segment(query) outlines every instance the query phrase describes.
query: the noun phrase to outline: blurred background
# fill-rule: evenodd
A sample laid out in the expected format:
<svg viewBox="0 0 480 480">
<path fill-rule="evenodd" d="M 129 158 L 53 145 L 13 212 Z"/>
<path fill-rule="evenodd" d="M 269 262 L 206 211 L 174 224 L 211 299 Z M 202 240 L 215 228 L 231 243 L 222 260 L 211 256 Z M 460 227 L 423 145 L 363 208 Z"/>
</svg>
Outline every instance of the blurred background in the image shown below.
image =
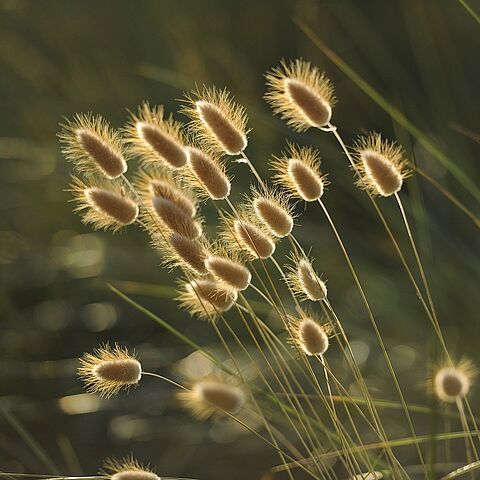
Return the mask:
<svg viewBox="0 0 480 480">
<path fill-rule="evenodd" d="M 147 378 L 138 389 L 107 401 L 85 395 L 75 373 L 78 357 L 107 340 L 137 349 L 146 369 L 175 377 L 179 363 L 193 351 L 108 290 L 111 283 L 203 346 L 223 354 L 210 325 L 188 316 L 173 301 L 176 274 L 158 268 L 160 260 L 141 231 L 131 228 L 118 235 L 93 232 L 72 214 L 67 191 L 71 167 L 62 158 L 56 136 L 62 118 L 89 111 L 103 114 L 116 128 L 125 125 L 127 113 L 144 100 L 165 105 L 168 111 L 176 112 L 183 92 L 203 83 L 227 88 L 247 107 L 251 132 L 248 154 L 263 176 L 268 176 L 268 158 L 284 149 L 286 139 L 317 147 L 323 155 L 323 167 L 332 183 L 324 199 L 359 269 L 409 403 L 430 404 L 424 386 L 430 359 L 427 351 L 431 335 L 426 317 L 365 194 L 353 187 L 352 174 L 331 135 L 314 132 L 298 135 L 273 116 L 264 101 L 264 73 L 284 58 L 304 57 L 325 70 L 334 83 L 339 102 L 333 118 L 348 143 L 358 134 L 374 129 L 399 140 L 421 168 L 478 215 L 478 202 L 444 167 L 324 55 L 292 20 L 301 19 L 335 52 L 427 135 L 474 184 L 478 184 L 480 119 L 478 105 L 480 26 L 457 0 L 364 0 L 244 0 L 240 2 L 220 0 L 101 0 L 0 0 L 0 282 L 0 471 L 94 475 L 106 457 L 133 454 L 154 466 L 161 475 L 219 479 L 260 478 L 279 458 L 262 442 L 222 421 L 199 423 L 177 406 L 171 387 Z M 403 193 L 413 222 L 447 340 L 456 356 L 466 354 L 478 362 L 478 294 L 479 252 L 478 230 L 471 220 L 428 183 L 414 176 Z M 345 321 L 368 381 L 379 398 L 395 398 L 366 316 L 335 240 L 318 208 L 311 205 L 301 217 L 295 234 L 311 252 L 328 282 L 330 300 Z M 244 165 L 231 163 L 229 170 L 235 177 L 234 199 L 240 200 L 252 180 Z M 407 252 L 408 246 L 394 202 L 381 200 L 381 206 Z M 414 419 L 421 434 L 443 429 L 442 421 L 424 415 Z M 402 416 L 391 411 L 391 438 L 408 436 Z M 342 361 L 331 360 L 342 378 Z M 415 461 L 411 452 L 401 452 L 406 462 Z M 30 444 L 33 437 L 49 459 Z M 287 250 L 279 246 L 281 264 Z M 206 218 L 214 213 L 205 205 Z"/>
</svg>

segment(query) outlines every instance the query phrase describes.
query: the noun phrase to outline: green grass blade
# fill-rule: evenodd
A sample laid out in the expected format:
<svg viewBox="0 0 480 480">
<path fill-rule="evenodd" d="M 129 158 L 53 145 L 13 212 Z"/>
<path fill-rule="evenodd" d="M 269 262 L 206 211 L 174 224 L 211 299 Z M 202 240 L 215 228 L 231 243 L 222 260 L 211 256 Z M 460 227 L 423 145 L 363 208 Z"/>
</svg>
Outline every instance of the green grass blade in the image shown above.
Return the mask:
<svg viewBox="0 0 480 480">
<path fill-rule="evenodd" d="M 459 0 L 459 2 L 478 23 L 480 23 L 480 15 L 468 4 L 466 0 Z"/>
</svg>

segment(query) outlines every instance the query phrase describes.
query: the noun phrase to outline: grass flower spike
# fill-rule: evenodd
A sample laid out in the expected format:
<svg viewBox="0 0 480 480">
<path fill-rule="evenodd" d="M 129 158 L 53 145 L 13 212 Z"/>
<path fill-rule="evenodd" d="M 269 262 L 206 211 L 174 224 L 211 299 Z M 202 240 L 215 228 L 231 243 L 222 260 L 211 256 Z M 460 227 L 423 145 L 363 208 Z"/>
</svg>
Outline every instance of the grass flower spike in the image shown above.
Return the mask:
<svg viewBox="0 0 480 480">
<path fill-rule="evenodd" d="M 146 163 L 160 164 L 175 169 L 183 167 L 187 161 L 187 155 L 184 146 L 184 138 L 181 131 L 182 123 L 173 120 L 172 116 L 165 118 L 163 106 L 150 107 L 149 103 L 144 103 L 139 109 L 137 115 L 132 115 L 131 121 L 126 130 L 127 138 L 133 153 L 139 156 Z"/>
<path fill-rule="evenodd" d="M 302 315 L 302 317 L 298 319 L 296 318 L 291 320 L 292 335 L 294 344 L 307 355 L 309 356 L 324 355 L 329 346 L 329 336 L 331 332 L 329 327 L 321 324 L 311 317 Z"/>
<path fill-rule="evenodd" d="M 311 261 L 304 256 L 292 255 L 292 264 L 288 266 L 289 272 L 287 275 L 287 280 L 290 287 L 294 293 L 305 299 L 313 301 L 319 301 L 324 300 L 327 296 L 327 288 L 324 282 L 319 277 L 312 265 Z"/>
<path fill-rule="evenodd" d="M 186 105 L 180 110 L 192 120 L 188 128 L 199 140 L 218 152 L 223 152 L 229 155 L 238 155 L 244 151 L 248 143 L 247 117 L 244 107 L 235 103 L 227 90 L 220 90 L 215 87 L 210 88 L 204 87 L 203 90 L 194 92 L 186 96 Z"/>
<path fill-rule="evenodd" d="M 374 195 L 380 195 L 384 197 L 390 196 L 400 191 L 404 180 L 410 173 L 407 160 L 405 160 L 403 149 L 395 143 L 387 141 L 382 139 L 380 134 L 373 133 L 366 137 L 361 137 L 357 142 L 355 146 L 356 158 L 356 165 L 359 175 L 358 185 Z"/>
<path fill-rule="evenodd" d="M 322 128 L 329 124 L 332 114 L 332 109 L 335 103 L 332 84 L 316 67 L 312 67 L 310 63 L 297 58 L 297 60 L 289 62 L 282 61 L 280 67 L 274 69 L 266 75 L 267 91 L 265 98 L 272 107 L 275 113 L 280 115 L 295 130 L 301 132 L 313 127 Z"/>
<path fill-rule="evenodd" d="M 146 466 L 142 465 L 131 456 L 129 456 L 121 460 L 111 459 L 106 460 L 104 464 L 104 472 L 108 474 L 111 480 L 160 480 L 160 477 Z"/>
<path fill-rule="evenodd" d="M 233 415 L 237 414 L 244 404 L 246 399 L 243 391 L 239 388 L 217 379 L 204 379 L 194 383 L 190 390 L 178 393 L 178 397 L 185 407 L 191 411 L 197 417 L 201 419 L 206 419 L 214 415 L 223 415 L 228 414 Z"/>
<path fill-rule="evenodd" d="M 101 117 L 90 114 L 77 114 L 72 121 L 62 125 L 63 129 L 59 136 L 62 147 L 62 151 L 66 158 L 73 163 L 77 171 L 86 174 L 98 173 L 109 179 L 114 179 L 119 177 L 127 171 L 127 165 L 124 153 L 124 143 L 120 135 L 109 126 L 108 122 Z"/>
<path fill-rule="evenodd" d="M 466 396 L 470 390 L 472 378 L 475 374 L 473 366 L 471 362 L 467 360 L 463 360 L 454 366 L 448 366 L 440 368 L 436 372 L 433 380 L 434 384 L 434 390 L 436 395 L 441 401 L 449 403 L 455 402 L 456 400 Z"/>
<path fill-rule="evenodd" d="M 121 184 L 103 181 L 94 181 L 92 180 L 85 183 L 74 176 L 70 188 L 73 195 L 73 199 L 76 203 L 75 212 L 81 212 L 83 222 L 87 224 L 92 224 L 94 229 L 109 229 L 113 231 L 117 231 L 128 225 L 134 223 L 138 216 L 139 211 L 138 206 L 134 200 L 126 194 Z"/>
<path fill-rule="evenodd" d="M 129 353 L 127 349 L 121 347 L 115 344 L 113 348 L 107 344 L 96 349 L 93 354 L 87 353 L 80 359 L 80 366 L 78 370 L 78 374 L 85 384 L 89 392 L 98 393 L 102 396 L 107 398 L 118 393 L 120 390 L 127 390 L 131 387 L 137 385 L 142 375 L 142 368 L 140 363 L 134 355 Z"/>
<path fill-rule="evenodd" d="M 227 253 L 225 248 L 216 252 L 208 257 L 205 263 L 208 270 L 221 284 L 228 288 L 241 291 L 247 289 L 250 284 L 251 278 L 251 274 L 247 267 L 246 267 L 240 262 L 238 257 L 232 257 L 232 255 Z"/>
</svg>

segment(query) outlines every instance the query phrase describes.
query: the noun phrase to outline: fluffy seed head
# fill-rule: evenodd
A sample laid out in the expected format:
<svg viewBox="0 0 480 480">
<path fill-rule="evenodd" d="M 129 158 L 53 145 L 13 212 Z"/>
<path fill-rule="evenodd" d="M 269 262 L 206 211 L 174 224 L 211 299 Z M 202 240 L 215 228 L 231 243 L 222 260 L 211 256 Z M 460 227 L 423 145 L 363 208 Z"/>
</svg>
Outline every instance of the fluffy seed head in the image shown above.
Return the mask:
<svg viewBox="0 0 480 480">
<path fill-rule="evenodd" d="M 220 90 L 214 87 L 210 88 L 205 87 L 200 91 L 196 91 L 186 96 L 186 102 L 181 111 L 191 119 L 189 126 L 190 131 L 201 141 L 217 152 L 224 152 L 230 155 L 239 155 L 246 147 L 248 142 L 247 137 L 247 120 L 245 108 L 235 103 L 227 90 Z"/>
<path fill-rule="evenodd" d="M 105 473 L 109 475 L 112 480 L 160 480 L 160 477 L 146 466 L 141 464 L 133 458 L 133 455 L 120 460 L 112 459 L 108 459 L 105 461 L 103 469 L 101 473 Z"/>
<path fill-rule="evenodd" d="M 118 393 L 122 389 L 128 390 L 132 386 L 136 386 L 141 378 L 142 371 L 141 364 L 134 355 L 129 353 L 127 349 L 123 348 L 116 344 L 112 348 L 107 344 L 96 349 L 93 354 L 87 353 L 80 359 L 80 366 L 78 370 L 78 374 L 85 384 L 89 392 L 98 393 L 102 396 L 107 398 Z"/>
<path fill-rule="evenodd" d="M 321 174 L 320 169 L 320 157 L 317 151 L 309 147 L 300 147 L 289 143 L 287 151 L 283 153 L 280 157 L 274 157 L 272 163 L 272 167 L 275 172 L 274 181 L 279 185 L 285 188 L 291 196 L 308 202 L 317 201 L 323 195 L 326 184 L 326 176 Z"/>
<path fill-rule="evenodd" d="M 329 346 L 329 334 L 331 333 L 331 329 L 327 325 L 323 325 L 314 319 L 308 316 L 302 315 L 300 319 L 291 319 L 291 328 L 294 344 L 307 355 L 312 356 L 325 354 Z"/>
<path fill-rule="evenodd" d="M 184 171 L 184 176 L 186 183 L 194 185 L 199 193 L 214 200 L 224 199 L 229 196 L 231 188 L 231 184 L 225 170 L 224 166 L 218 157 L 206 153 L 197 148 L 188 148 L 188 163 L 189 169 Z"/>
<path fill-rule="evenodd" d="M 434 376 L 433 383 L 435 394 L 443 402 L 451 403 L 467 395 L 470 389 L 472 377 L 475 375 L 475 371 L 471 362 L 467 360 L 463 360 L 454 366 L 448 366 L 439 368 Z"/>
<path fill-rule="evenodd" d="M 195 382 L 190 390 L 181 392 L 177 395 L 179 399 L 184 405 L 188 409 L 196 416 L 201 419 L 206 419 L 213 415 L 236 415 L 245 403 L 245 393 L 239 388 L 217 379 L 206 379 Z"/>
<path fill-rule="evenodd" d="M 187 161 L 187 155 L 184 146 L 184 138 L 181 132 L 182 123 L 173 120 L 171 115 L 165 119 L 163 106 L 152 107 L 146 102 L 139 107 L 137 115 L 132 114 L 130 122 L 126 128 L 127 140 L 130 145 L 131 151 L 142 159 L 144 163 L 151 164 L 159 164 L 174 169 L 183 167 Z"/>
<path fill-rule="evenodd" d="M 404 152 L 402 148 L 394 142 L 390 142 L 382 139 L 380 134 L 373 133 L 366 137 L 360 137 L 355 146 L 356 169 L 358 173 L 359 177 L 357 185 L 375 195 L 380 195 L 386 197 L 390 196 L 400 191 L 404 179 L 408 177 L 410 172 L 407 166 L 408 164 L 404 157 Z"/>
<path fill-rule="evenodd" d="M 233 223 L 233 230 L 232 234 L 237 244 L 254 258 L 258 258 L 265 259 L 271 256 L 275 250 L 275 244 L 272 238 L 265 232 L 257 226 L 250 222 L 242 219 L 236 219 Z"/>
<path fill-rule="evenodd" d="M 90 180 L 86 184 L 76 177 L 72 177 L 72 181 L 69 189 L 72 193 L 74 202 L 76 203 L 75 212 L 81 212 L 82 220 L 85 224 L 92 224 L 94 229 L 102 229 L 116 231 L 135 222 L 139 212 L 136 202 L 125 193 L 120 183 Z"/>
<path fill-rule="evenodd" d="M 213 320 L 220 314 L 229 310 L 235 303 L 237 299 L 237 292 L 232 289 L 227 289 L 221 284 L 214 279 L 204 278 L 197 278 L 189 282 L 184 283 L 181 293 L 177 298 L 180 302 L 181 306 L 187 310 L 193 315 Z"/>
<path fill-rule="evenodd" d="M 327 296 L 327 288 L 324 281 L 321 280 L 313 267 L 311 260 L 302 255 L 291 255 L 292 264 L 288 266 L 287 280 L 289 285 L 293 292 L 301 298 L 313 301 L 319 301 L 324 300 Z"/>
<path fill-rule="evenodd" d="M 235 290 L 245 290 L 249 286 L 251 279 L 251 272 L 241 263 L 224 256 L 214 255 L 210 255 L 207 259 L 205 264 L 207 269 L 215 278 L 225 286 Z"/>
<path fill-rule="evenodd" d="M 277 237 L 284 237 L 290 234 L 293 228 L 294 224 L 292 209 L 287 200 L 278 193 L 271 191 L 261 191 L 253 190 L 252 208 L 257 218 L 269 231 L 273 235 Z"/>
<path fill-rule="evenodd" d="M 317 67 L 312 67 L 310 63 L 297 58 L 297 60 L 289 62 L 282 61 L 280 66 L 274 69 L 266 75 L 267 91 L 265 98 L 272 107 L 275 114 L 279 114 L 294 129 L 298 131 L 304 131 L 312 127 L 322 128 L 328 125 L 331 119 L 333 107 L 335 103 L 332 84 Z"/>
<path fill-rule="evenodd" d="M 127 165 L 124 153 L 124 144 L 120 135 L 110 127 L 109 123 L 100 116 L 95 116 L 91 114 L 77 114 L 73 119 L 62 126 L 62 130 L 59 135 L 63 153 L 67 159 L 73 163 L 77 171 L 86 174 L 99 173 L 109 179 L 117 178 L 127 171 Z"/>
</svg>

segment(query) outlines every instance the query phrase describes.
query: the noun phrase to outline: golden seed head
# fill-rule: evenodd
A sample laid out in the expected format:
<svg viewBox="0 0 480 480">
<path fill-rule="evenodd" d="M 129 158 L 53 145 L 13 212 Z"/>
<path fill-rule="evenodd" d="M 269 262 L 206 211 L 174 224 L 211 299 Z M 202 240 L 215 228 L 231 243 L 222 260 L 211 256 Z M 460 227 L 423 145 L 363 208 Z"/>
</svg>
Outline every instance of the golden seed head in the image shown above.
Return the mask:
<svg viewBox="0 0 480 480">
<path fill-rule="evenodd" d="M 247 137 L 247 120 L 245 108 L 235 103 L 227 90 L 220 90 L 215 87 L 210 88 L 204 87 L 203 90 L 194 92 L 186 96 L 186 103 L 182 110 L 191 120 L 189 128 L 193 135 L 197 137 L 199 141 L 215 151 L 227 153 L 229 155 L 239 155 L 246 147 L 248 142 Z"/>
<path fill-rule="evenodd" d="M 204 278 L 197 278 L 189 282 L 186 282 L 182 291 L 178 297 L 182 307 L 189 311 L 193 315 L 213 320 L 220 314 L 229 310 L 235 303 L 237 299 L 237 292 L 232 289 L 228 289 L 214 279 Z"/>
<path fill-rule="evenodd" d="M 73 163 L 77 171 L 86 174 L 99 173 L 109 179 L 114 179 L 119 177 L 127 171 L 127 165 L 124 153 L 124 144 L 120 135 L 110 127 L 109 123 L 100 116 L 95 116 L 91 114 L 77 114 L 72 121 L 67 121 L 59 135 L 63 153 L 67 159 Z"/>
<path fill-rule="evenodd" d="M 373 133 L 366 137 L 360 137 L 355 146 L 356 169 L 359 175 L 358 186 L 368 191 L 374 195 L 380 195 L 386 197 L 390 196 L 400 191 L 404 179 L 409 176 L 410 172 L 407 166 L 408 164 L 404 157 L 404 150 L 394 142 L 390 142 L 382 139 L 380 134 Z"/>
<path fill-rule="evenodd" d="M 451 403 L 467 395 L 470 389 L 472 377 L 474 376 L 475 372 L 472 363 L 467 360 L 463 360 L 458 365 L 439 368 L 434 376 L 433 383 L 435 393 L 440 400 L 444 402 Z"/>
<path fill-rule="evenodd" d="M 221 160 L 215 156 L 207 154 L 196 148 L 188 148 L 188 163 L 189 169 L 184 172 L 184 175 L 189 184 L 193 184 L 203 195 L 209 197 L 214 200 L 219 200 L 224 199 L 229 196 L 231 188 L 231 184 Z"/>
<path fill-rule="evenodd" d="M 248 221 L 241 219 L 236 219 L 233 224 L 233 234 L 237 244 L 246 251 L 254 258 L 266 259 L 274 253 L 275 249 L 275 244 L 272 238 L 260 228 Z"/>
<path fill-rule="evenodd" d="M 194 383 L 191 389 L 187 391 L 179 392 L 178 397 L 185 407 L 191 411 L 196 416 L 201 419 L 206 419 L 213 415 L 235 415 L 240 411 L 246 400 L 244 392 L 239 388 L 222 381 L 215 379 L 204 379 Z"/>
<path fill-rule="evenodd" d="M 322 128 L 328 126 L 332 115 L 332 109 L 335 103 L 332 84 L 317 67 L 312 67 L 310 63 L 297 58 L 297 60 L 289 62 L 282 61 L 280 66 L 274 69 L 266 75 L 267 91 L 265 98 L 272 107 L 275 114 L 279 114 L 293 128 L 298 131 L 304 131 L 312 127 Z"/>
<path fill-rule="evenodd" d="M 227 287 L 232 289 L 241 291 L 246 289 L 250 285 L 251 277 L 251 272 L 242 263 L 223 256 L 211 255 L 206 259 L 206 267 L 211 274 L 221 283 Z"/>
<path fill-rule="evenodd" d="M 253 193 L 252 207 L 255 214 L 259 221 L 264 224 L 271 234 L 277 237 L 284 237 L 290 234 L 293 228 L 294 224 L 292 208 L 284 198 L 278 193 L 271 191 L 265 191 L 263 192 L 254 190 Z"/>
<path fill-rule="evenodd" d="M 327 296 L 327 288 L 324 282 L 319 277 L 312 265 L 312 261 L 303 255 L 292 255 L 292 265 L 288 265 L 287 281 L 292 291 L 303 299 L 307 299 L 313 301 L 319 301 L 324 300 Z"/>
<path fill-rule="evenodd" d="M 160 477 L 147 467 L 141 464 L 132 457 L 134 456 L 129 456 L 121 460 L 108 459 L 104 462 L 104 466 L 101 472 L 109 475 L 112 480 L 160 480 Z"/>
<path fill-rule="evenodd" d="M 129 353 L 127 349 L 123 348 L 116 344 L 112 348 L 107 344 L 96 349 L 93 354 L 87 353 L 80 359 L 80 366 L 78 370 L 78 374 L 85 384 L 89 392 L 98 393 L 102 396 L 107 398 L 117 393 L 123 389 L 127 390 L 132 386 L 136 386 L 141 378 L 142 372 L 141 364 L 134 355 Z"/>
<path fill-rule="evenodd" d="M 163 225 L 171 231 L 192 240 L 199 238 L 202 233 L 202 228 L 200 223 L 187 214 L 172 201 L 165 198 L 154 196 L 151 201 L 152 206 L 154 211 Z"/>
<path fill-rule="evenodd" d="M 275 157 L 272 163 L 272 167 L 275 172 L 274 181 L 279 185 L 285 188 L 292 197 L 301 199 L 308 202 L 317 201 L 322 197 L 326 184 L 326 176 L 321 174 L 320 169 L 320 157 L 317 151 L 309 147 L 300 147 L 289 143 L 287 151 L 283 153 L 281 157 Z"/>
<path fill-rule="evenodd" d="M 81 212 L 82 220 L 85 224 L 92 224 L 94 229 L 102 229 L 116 231 L 135 222 L 139 212 L 138 206 L 134 200 L 125 193 L 120 183 L 90 180 L 86 184 L 76 177 L 72 177 L 72 181 L 70 185 L 70 189 L 76 203 L 75 212 Z"/>
<path fill-rule="evenodd" d="M 146 102 L 139 107 L 137 116 L 132 114 L 130 122 L 125 130 L 132 153 L 139 156 L 144 163 L 158 165 L 166 166 L 172 169 L 177 169 L 183 167 L 187 161 L 187 155 L 184 146 L 185 139 L 181 131 L 182 124 L 174 120 L 171 115 L 165 119 L 163 106 L 152 107 Z"/>
<path fill-rule="evenodd" d="M 325 354 L 329 346 L 329 340 L 330 328 L 325 325 L 323 325 L 314 319 L 308 316 L 302 315 L 302 317 L 298 319 L 291 319 L 291 328 L 294 344 L 299 348 L 307 355 L 312 356 Z"/>
</svg>

